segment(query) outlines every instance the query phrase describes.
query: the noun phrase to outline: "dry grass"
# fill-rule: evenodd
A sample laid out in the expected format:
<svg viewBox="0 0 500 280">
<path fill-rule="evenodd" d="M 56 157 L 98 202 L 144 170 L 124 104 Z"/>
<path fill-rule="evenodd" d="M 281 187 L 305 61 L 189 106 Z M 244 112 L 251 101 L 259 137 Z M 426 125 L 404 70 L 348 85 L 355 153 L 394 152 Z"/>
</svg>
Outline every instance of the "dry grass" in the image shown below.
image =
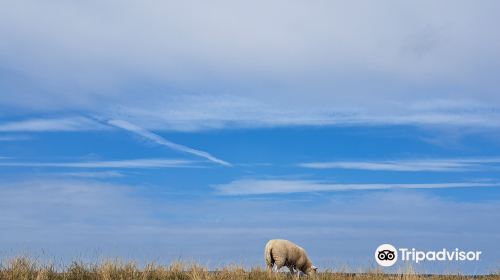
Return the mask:
<svg viewBox="0 0 500 280">
<path fill-rule="evenodd" d="M 51 265 L 41 265 L 27 258 L 17 258 L 3 263 L 0 267 L 0 280 L 117 280 L 161 280 L 165 279 L 192 280 L 204 279 L 209 280 L 237 280 L 241 279 L 254 280 L 274 280 L 297 279 L 297 276 L 293 276 L 288 273 L 268 273 L 258 267 L 246 270 L 238 266 L 231 266 L 211 271 L 205 267 L 194 264 L 190 265 L 178 262 L 163 266 L 152 263 L 140 268 L 132 262 L 109 261 L 91 265 L 75 262 L 61 269 L 57 269 Z M 347 279 L 358 280 L 415 280 L 419 279 L 434 280 L 450 280 L 475 279 L 488 280 L 493 279 L 500 280 L 500 274 L 480 276 L 443 275 L 439 276 L 418 275 L 410 269 L 403 273 L 397 274 L 384 274 L 376 270 L 358 274 L 337 272 L 325 272 L 319 273 L 312 279 L 335 280 Z M 302 279 L 309 279 L 306 275 L 302 277 Z"/>
</svg>

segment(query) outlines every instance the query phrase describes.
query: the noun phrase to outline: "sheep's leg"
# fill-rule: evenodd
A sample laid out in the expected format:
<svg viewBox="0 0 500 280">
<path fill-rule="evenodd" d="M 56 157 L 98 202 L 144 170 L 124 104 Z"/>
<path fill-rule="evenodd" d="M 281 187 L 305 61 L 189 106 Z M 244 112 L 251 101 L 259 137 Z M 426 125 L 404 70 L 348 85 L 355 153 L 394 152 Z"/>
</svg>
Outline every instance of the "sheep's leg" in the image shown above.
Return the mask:
<svg viewBox="0 0 500 280">
<path fill-rule="evenodd" d="M 279 260 L 275 260 L 276 270 L 276 272 L 280 272 L 279 271 L 284 265 L 284 261 Z"/>
<path fill-rule="evenodd" d="M 295 273 L 293 266 L 289 266 L 289 267 L 290 272 L 293 276 Z"/>
<path fill-rule="evenodd" d="M 274 265 L 270 263 L 268 263 L 267 266 L 267 270 L 268 272 L 272 272 L 273 268 Z"/>
</svg>

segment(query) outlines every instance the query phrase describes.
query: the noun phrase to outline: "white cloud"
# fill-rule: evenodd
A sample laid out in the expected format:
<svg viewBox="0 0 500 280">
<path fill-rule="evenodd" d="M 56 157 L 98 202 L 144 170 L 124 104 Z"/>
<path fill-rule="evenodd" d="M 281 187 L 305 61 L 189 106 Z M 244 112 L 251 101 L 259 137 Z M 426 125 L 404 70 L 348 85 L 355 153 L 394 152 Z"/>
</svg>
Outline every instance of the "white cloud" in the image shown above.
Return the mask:
<svg viewBox="0 0 500 280">
<path fill-rule="evenodd" d="M 256 128 L 265 127 L 288 126 L 369 125 L 405 125 L 447 127 L 470 127 L 480 129 L 498 129 L 500 125 L 500 114 L 493 105 L 487 108 L 476 108 L 469 106 L 450 110 L 445 107 L 428 109 L 414 108 L 408 108 L 408 103 L 393 104 L 391 108 L 378 107 L 372 108 L 343 104 L 325 97 L 324 102 L 312 105 L 298 104 L 300 105 L 286 104 L 281 100 L 276 101 L 255 99 L 248 97 L 242 98 L 237 96 L 221 95 L 214 94 L 210 96 L 190 95 L 178 95 L 173 102 L 168 97 L 161 109 L 154 104 L 148 104 L 143 107 L 137 106 L 129 106 L 107 111 L 107 116 L 111 117 L 125 113 L 130 120 L 144 128 L 162 130 L 192 131 L 233 127 Z"/>
<path fill-rule="evenodd" d="M 328 192 L 358 190 L 380 190 L 403 189 L 431 189 L 454 188 L 498 187 L 500 187 L 500 183 L 494 182 L 456 182 L 434 183 L 367 183 L 359 184 L 353 183 L 345 184 L 329 183 L 316 181 L 298 180 L 269 180 L 247 179 L 242 179 L 223 184 L 217 185 L 213 187 L 219 195 L 256 195 L 275 194 L 296 193 L 319 192 Z"/>
<path fill-rule="evenodd" d="M 12 121 L 0 123 L 0 132 L 35 132 L 58 131 L 70 131 L 93 130 L 98 130 L 105 129 L 106 127 L 88 118 L 82 117 L 69 117 L 65 118 L 43 118 L 22 120 L 16 121 Z"/>
<path fill-rule="evenodd" d="M 154 220 L 148 217 L 144 201 L 136 196 L 139 192 L 130 186 L 105 183 L 88 180 L 49 180 L 41 178 L 27 178 L 26 180 L 1 182 L 0 187 L 1 231 L 6 234 L 0 238 L 0 243 L 12 245 L 23 239 L 26 244 L 31 243 L 50 242 L 55 235 L 58 240 L 70 241 L 83 235 L 89 238 L 96 234 L 105 234 L 111 231 L 116 231 L 118 225 L 123 230 L 143 226 L 146 219 L 152 225 Z"/>
<path fill-rule="evenodd" d="M 120 120 L 111 120 L 107 123 L 116 127 L 132 132 L 141 136 L 160 145 L 168 147 L 175 150 L 190 154 L 207 159 L 212 162 L 223 165 L 227 166 L 231 166 L 231 164 L 227 162 L 217 158 L 208 153 L 204 151 L 197 150 L 186 146 L 174 143 L 158 135 L 137 126 L 126 121 Z"/>
<path fill-rule="evenodd" d="M 148 196 L 141 195 L 142 187 L 103 183 L 86 180 L 44 180 L 33 178 L 22 181 L 0 183 L 0 248 L 0 258 L 25 252 L 42 260 L 54 261 L 63 264 L 78 260 L 94 263 L 99 259 L 113 258 L 138 261 L 154 261 L 164 264 L 180 259 L 215 266 L 238 263 L 248 266 L 263 265 L 262 251 L 265 244 L 270 238 L 285 238 L 295 241 L 306 249 L 314 263 L 321 267 L 338 269 L 344 266 L 354 270 L 368 268 L 373 264 L 373 250 L 382 242 L 392 242 L 400 246 L 419 248 L 454 248 L 458 246 L 482 251 L 489 257 L 476 264 L 450 263 L 414 267 L 418 271 L 442 273 L 456 268 L 465 273 L 489 273 L 491 268 L 496 271 L 500 254 L 494 245 L 500 242 L 498 223 L 491 222 L 500 220 L 500 203 L 495 200 L 464 202 L 434 197 L 415 192 L 390 192 L 363 194 L 354 196 L 324 195 L 322 201 L 312 200 L 305 194 L 300 202 L 286 199 L 254 200 L 236 198 L 190 197 L 179 199 L 165 194 L 163 185 L 160 190 L 147 185 Z"/>
<path fill-rule="evenodd" d="M 1 135 L 0 138 L 0 142 L 5 141 L 23 141 L 31 139 L 29 136 L 23 135 Z"/>
<path fill-rule="evenodd" d="M 134 159 L 124 160 L 102 161 L 93 161 L 71 162 L 22 162 L 4 161 L 0 162 L 0 166 L 9 167 L 52 167 L 75 168 L 138 168 L 136 169 L 145 168 L 173 168 L 196 167 L 195 162 L 186 160 L 176 159 L 163 159 L 160 158 L 156 159 Z"/>
<path fill-rule="evenodd" d="M 55 175 L 65 177 L 87 178 L 112 178 L 123 177 L 124 175 L 123 173 L 116 171 L 101 171 L 99 172 L 59 172 L 55 174 L 50 173 L 52 174 L 50 175 Z"/>
<path fill-rule="evenodd" d="M 315 3 L 280 1 L 273 2 L 259 1 L 249 4 L 226 1 L 207 3 L 152 1 L 139 4 L 133 1 L 111 2 L 97 6 L 92 3 L 42 3 L 35 1 L 8 1 L 0 3 L 0 31 L 8 44 L 0 44 L 1 84 L 0 106 L 12 110 L 22 109 L 26 112 L 46 112 L 77 111 L 119 119 L 123 108 L 130 121 L 146 129 L 177 129 L 181 130 L 243 126 L 309 125 L 338 124 L 379 124 L 453 125 L 498 127 L 500 101 L 495 74 L 500 67 L 499 45 L 500 37 L 495 28 L 500 22 L 495 12 L 499 7 L 497 2 L 472 3 L 465 1 L 427 1 L 374 3 L 367 1 L 356 3 L 326 1 Z"/>
<path fill-rule="evenodd" d="M 300 167 L 316 169 L 351 169 L 368 170 L 391 171 L 434 171 L 438 172 L 445 171 L 455 172 L 464 171 L 482 170 L 492 167 L 488 164 L 496 164 L 500 163 L 500 158 L 459 158 L 453 159 L 426 159 L 404 160 L 369 161 L 342 161 L 320 162 L 312 162 L 299 164 Z"/>
</svg>

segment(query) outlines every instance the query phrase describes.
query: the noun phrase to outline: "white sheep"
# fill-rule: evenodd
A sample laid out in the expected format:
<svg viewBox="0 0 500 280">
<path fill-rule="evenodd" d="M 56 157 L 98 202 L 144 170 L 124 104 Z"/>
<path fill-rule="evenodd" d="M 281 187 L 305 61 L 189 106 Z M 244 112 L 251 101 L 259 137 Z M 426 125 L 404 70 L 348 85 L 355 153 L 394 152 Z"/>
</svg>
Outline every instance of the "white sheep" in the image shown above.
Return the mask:
<svg viewBox="0 0 500 280">
<path fill-rule="evenodd" d="M 312 263 L 307 256 L 305 250 L 297 245 L 287 240 L 279 239 L 273 239 L 268 241 L 265 247 L 265 259 L 267 270 L 271 272 L 275 264 L 278 272 L 283 266 L 287 266 L 292 274 L 294 274 L 296 269 L 308 275 L 313 275 L 316 273 L 317 269 Z"/>
</svg>

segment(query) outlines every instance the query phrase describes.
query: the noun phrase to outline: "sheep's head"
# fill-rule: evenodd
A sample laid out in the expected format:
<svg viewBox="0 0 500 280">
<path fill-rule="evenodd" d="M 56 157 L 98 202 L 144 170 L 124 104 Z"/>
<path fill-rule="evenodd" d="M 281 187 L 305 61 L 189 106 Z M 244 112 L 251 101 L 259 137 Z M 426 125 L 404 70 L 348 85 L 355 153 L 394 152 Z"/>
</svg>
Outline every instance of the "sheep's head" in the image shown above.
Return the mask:
<svg viewBox="0 0 500 280">
<path fill-rule="evenodd" d="M 316 267 L 313 265 L 307 269 L 305 273 L 310 276 L 315 275 L 317 271 L 317 267 Z"/>
</svg>

